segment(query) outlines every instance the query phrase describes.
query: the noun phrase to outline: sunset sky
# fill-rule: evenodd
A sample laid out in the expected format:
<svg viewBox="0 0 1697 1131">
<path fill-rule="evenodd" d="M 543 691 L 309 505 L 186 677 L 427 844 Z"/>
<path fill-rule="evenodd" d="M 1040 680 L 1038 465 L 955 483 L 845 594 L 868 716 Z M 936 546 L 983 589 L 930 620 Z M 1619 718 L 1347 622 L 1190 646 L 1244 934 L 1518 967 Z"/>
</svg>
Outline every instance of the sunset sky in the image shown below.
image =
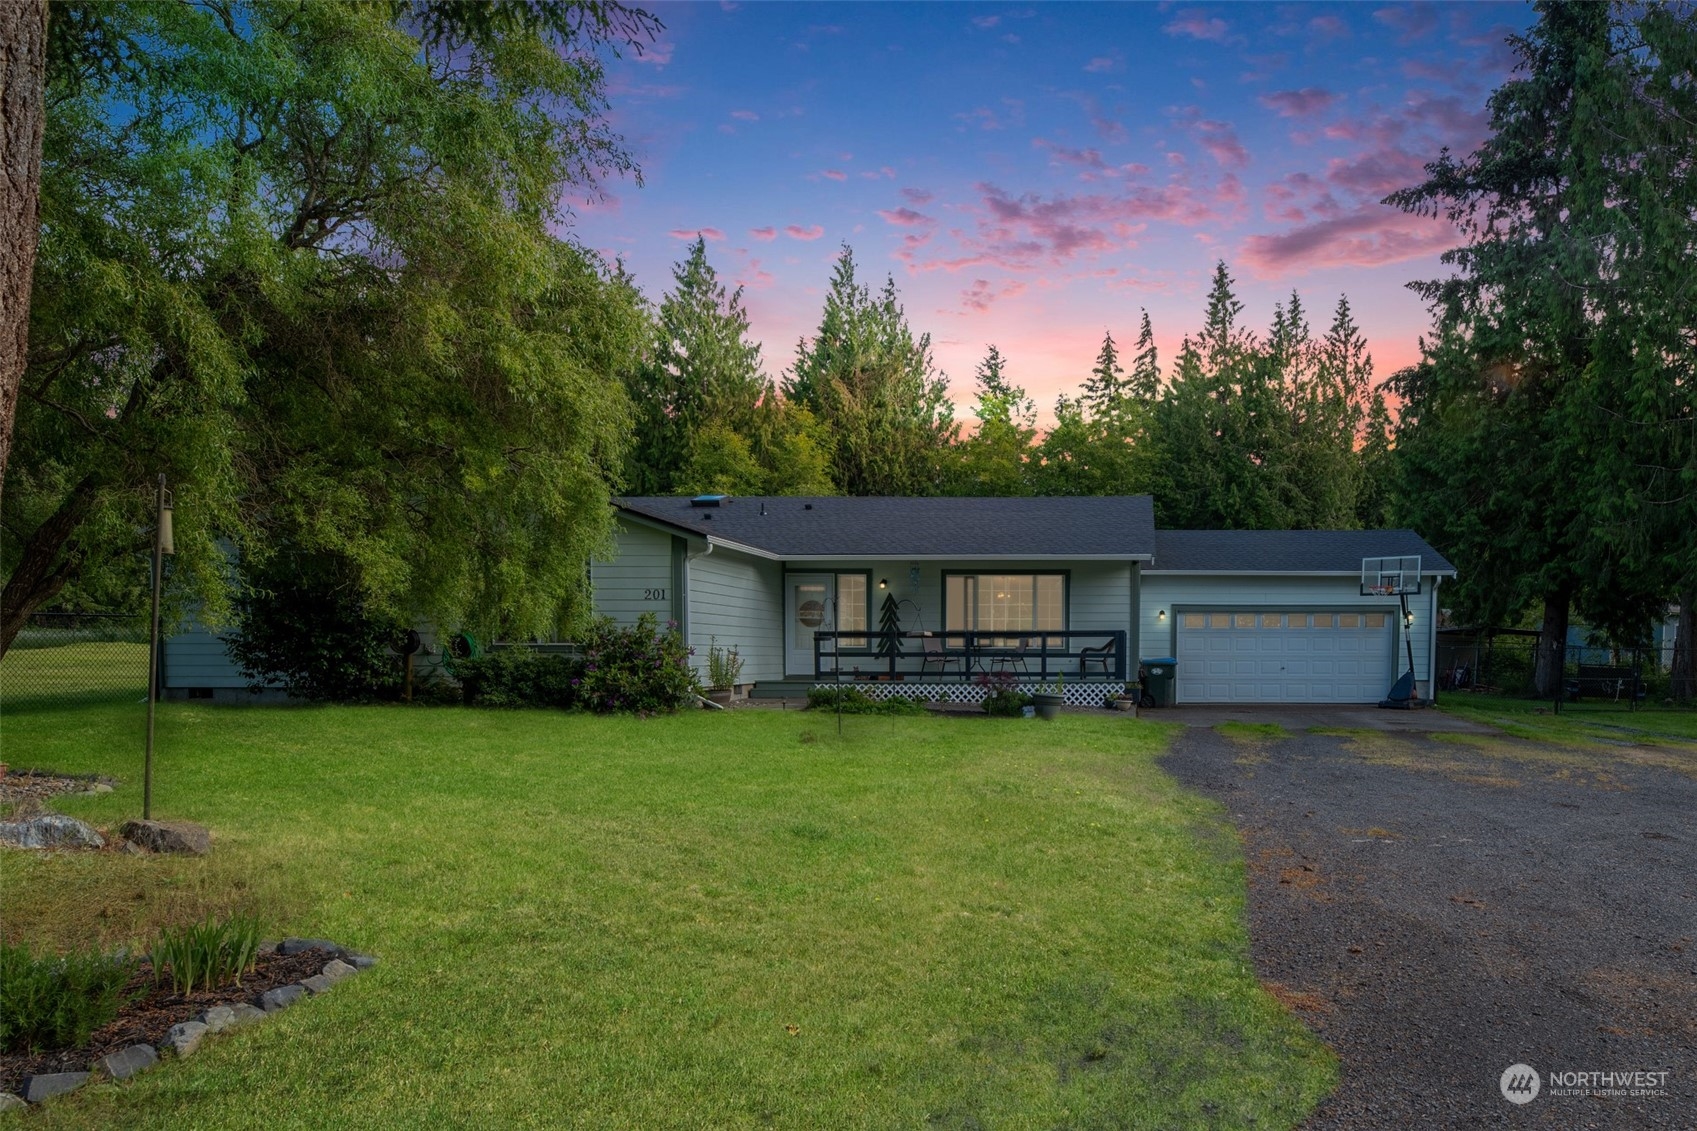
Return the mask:
<svg viewBox="0 0 1697 1131">
<path fill-rule="evenodd" d="M 1341 292 L 1349 295 L 1382 377 L 1415 359 L 1428 314 L 1403 284 L 1442 272 L 1437 256 L 1456 241 L 1448 223 L 1406 216 L 1377 202 L 1388 192 L 1415 182 L 1443 146 L 1466 153 L 1484 137 L 1486 100 L 1513 64 L 1503 39 L 1534 20 L 1524 4 L 1306 4 L 659 4 L 666 31 L 646 53 L 612 62 L 608 75 L 614 122 L 626 139 L 646 182 L 609 181 L 605 201 L 574 202 L 577 238 L 626 264 L 654 302 L 671 284 L 671 266 L 701 232 L 720 275 L 742 286 L 768 374 L 778 376 L 816 326 L 833 262 L 846 241 L 869 282 L 893 274 L 915 331 L 929 331 L 962 413 L 972 399 L 973 369 L 993 341 L 1009 359 L 1009 371 L 1046 409 L 1087 375 L 1105 328 L 1129 351 L 1142 306 L 1150 310 L 1165 366 L 1183 335 L 1199 326 L 1214 261 L 1225 259 L 1257 331 L 1294 287 L 1321 333 Z"/>
</svg>

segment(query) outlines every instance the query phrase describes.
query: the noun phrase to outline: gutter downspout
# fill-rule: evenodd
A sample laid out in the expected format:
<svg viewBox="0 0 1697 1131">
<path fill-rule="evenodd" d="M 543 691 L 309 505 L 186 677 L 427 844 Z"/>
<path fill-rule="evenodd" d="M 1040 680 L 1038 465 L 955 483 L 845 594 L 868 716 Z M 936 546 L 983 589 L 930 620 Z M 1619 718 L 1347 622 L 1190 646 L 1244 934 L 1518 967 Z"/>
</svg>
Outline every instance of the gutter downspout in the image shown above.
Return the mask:
<svg viewBox="0 0 1697 1131">
<path fill-rule="evenodd" d="M 1434 575 L 1429 612 L 1428 644 L 1429 698 L 1435 705 L 1438 697 L 1438 683 L 1436 669 L 1436 652 L 1437 620 L 1439 613 L 1438 593 L 1443 581 L 1442 575 Z"/>
<path fill-rule="evenodd" d="M 679 589 L 679 614 L 680 628 L 687 647 L 693 647 L 693 640 L 690 563 L 695 559 L 711 555 L 715 547 L 710 537 L 704 536 L 705 548 L 693 553 L 686 551 L 683 558 L 681 583 Z"/>
</svg>

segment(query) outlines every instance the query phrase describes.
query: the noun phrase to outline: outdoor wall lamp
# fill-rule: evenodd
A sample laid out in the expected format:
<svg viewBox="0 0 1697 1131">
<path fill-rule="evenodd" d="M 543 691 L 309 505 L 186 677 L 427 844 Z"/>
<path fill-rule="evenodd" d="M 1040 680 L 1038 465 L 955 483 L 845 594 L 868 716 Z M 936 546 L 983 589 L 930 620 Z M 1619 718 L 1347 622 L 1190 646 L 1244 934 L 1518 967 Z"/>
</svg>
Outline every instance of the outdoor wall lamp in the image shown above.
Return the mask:
<svg viewBox="0 0 1697 1131">
<path fill-rule="evenodd" d="M 878 584 L 879 590 L 884 590 L 888 588 L 888 582 L 887 578 L 880 578 Z"/>
<path fill-rule="evenodd" d="M 1167 617 L 1167 611 L 1164 609 L 1158 611 L 1158 620 L 1164 621 Z"/>
</svg>

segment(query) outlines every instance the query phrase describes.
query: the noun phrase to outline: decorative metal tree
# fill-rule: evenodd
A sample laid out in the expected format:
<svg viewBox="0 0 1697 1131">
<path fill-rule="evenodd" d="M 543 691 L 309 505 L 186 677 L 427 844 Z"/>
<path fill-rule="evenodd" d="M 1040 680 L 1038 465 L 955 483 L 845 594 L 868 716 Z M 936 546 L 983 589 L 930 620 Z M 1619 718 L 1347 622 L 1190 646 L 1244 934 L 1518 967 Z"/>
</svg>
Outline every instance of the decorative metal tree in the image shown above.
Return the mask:
<svg viewBox="0 0 1697 1131">
<path fill-rule="evenodd" d="M 893 660 L 903 655 L 900 635 L 902 628 L 899 617 L 899 605 L 893 593 L 888 593 L 881 606 L 879 623 L 880 629 L 879 643 L 876 654 L 881 658 Z"/>
</svg>

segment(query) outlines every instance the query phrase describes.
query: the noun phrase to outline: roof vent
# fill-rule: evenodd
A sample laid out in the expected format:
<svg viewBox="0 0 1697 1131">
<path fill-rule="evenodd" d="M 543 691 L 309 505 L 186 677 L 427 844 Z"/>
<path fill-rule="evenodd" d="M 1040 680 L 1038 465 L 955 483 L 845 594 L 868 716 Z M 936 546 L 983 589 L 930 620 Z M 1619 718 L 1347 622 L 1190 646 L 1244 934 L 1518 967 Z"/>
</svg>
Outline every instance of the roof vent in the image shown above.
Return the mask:
<svg viewBox="0 0 1697 1131">
<path fill-rule="evenodd" d="M 813 509 L 813 504 L 809 503 L 804 503 L 804 510 L 809 510 L 809 511 Z"/>
<path fill-rule="evenodd" d="M 692 498 L 690 505 L 694 507 L 708 507 L 717 508 L 728 504 L 731 500 L 731 496 L 719 494 L 703 494 Z"/>
</svg>

